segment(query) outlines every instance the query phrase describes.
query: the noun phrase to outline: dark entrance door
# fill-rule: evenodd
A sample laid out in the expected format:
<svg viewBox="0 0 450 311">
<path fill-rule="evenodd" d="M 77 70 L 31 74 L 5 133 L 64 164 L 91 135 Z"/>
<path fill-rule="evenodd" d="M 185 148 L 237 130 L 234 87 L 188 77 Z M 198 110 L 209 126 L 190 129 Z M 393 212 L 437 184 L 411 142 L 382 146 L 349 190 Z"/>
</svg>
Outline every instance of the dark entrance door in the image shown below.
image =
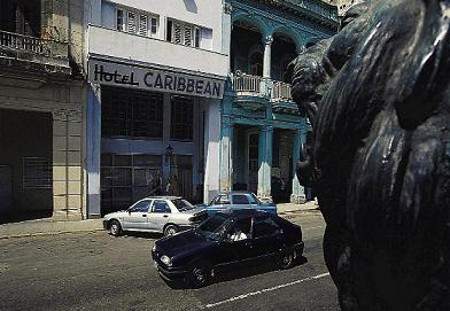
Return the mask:
<svg viewBox="0 0 450 311">
<path fill-rule="evenodd" d="M 4 222 L 51 217 L 53 210 L 53 179 L 52 175 L 53 169 L 53 138 L 52 117 L 51 113 L 0 109 L 0 211 L 3 215 L 0 220 Z"/>
<path fill-rule="evenodd" d="M 11 167 L 9 166 L 4 165 L 0 165 L 0 215 L 5 214 L 9 212 L 12 206 L 12 180 Z"/>
</svg>

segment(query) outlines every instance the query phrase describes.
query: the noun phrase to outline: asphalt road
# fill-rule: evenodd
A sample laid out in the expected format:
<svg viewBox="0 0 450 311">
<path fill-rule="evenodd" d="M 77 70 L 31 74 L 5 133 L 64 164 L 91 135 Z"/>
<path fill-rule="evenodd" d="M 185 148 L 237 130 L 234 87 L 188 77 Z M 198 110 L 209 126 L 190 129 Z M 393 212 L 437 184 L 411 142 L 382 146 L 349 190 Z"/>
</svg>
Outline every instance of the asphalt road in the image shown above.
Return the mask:
<svg viewBox="0 0 450 311">
<path fill-rule="evenodd" d="M 0 240 L 0 310 L 177 310 L 336 310 L 340 310 L 337 303 L 336 291 L 324 263 L 321 244 L 324 227 L 324 222 L 318 211 L 292 214 L 289 220 L 303 226 L 305 246 L 305 262 L 291 269 L 281 271 L 269 266 L 254 266 L 230 274 L 218 276 L 215 282 L 207 287 L 199 289 L 171 289 L 157 274 L 150 257 L 150 251 L 157 236 L 145 235 L 130 235 L 114 238 L 103 232 L 88 234 L 67 234 L 55 236 L 37 237 L 4 240 Z"/>
</svg>

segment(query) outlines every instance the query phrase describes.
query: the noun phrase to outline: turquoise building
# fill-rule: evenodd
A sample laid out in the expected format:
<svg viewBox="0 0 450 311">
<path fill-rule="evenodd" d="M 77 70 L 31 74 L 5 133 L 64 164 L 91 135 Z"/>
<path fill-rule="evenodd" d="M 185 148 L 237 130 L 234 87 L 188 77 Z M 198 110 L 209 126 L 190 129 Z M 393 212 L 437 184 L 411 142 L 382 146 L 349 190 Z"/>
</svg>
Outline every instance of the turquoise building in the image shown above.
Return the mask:
<svg viewBox="0 0 450 311">
<path fill-rule="evenodd" d="M 219 191 L 244 190 L 255 192 L 261 200 L 272 200 L 272 184 L 285 184 L 287 195 L 283 200 L 299 203 L 305 202 L 305 192 L 295 177 L 295 165 L 301 156 L 302 145 L 306 142 L 310 128 L 308 120 L 300 114 L 290 95 L 291 87 L 286 76 L 287 66 L 303 49 L 331 36 L 337 31 L 339 24 L 337 8 L 319 0 L 224 0 L 224 10 L 222 20 L 224 35 L 223 53 L 229 56 L 229 77 L 225 94 L 221 104 L 220 144 L 219 157 L 220 170 L 219 179 Z"/>
</svg>

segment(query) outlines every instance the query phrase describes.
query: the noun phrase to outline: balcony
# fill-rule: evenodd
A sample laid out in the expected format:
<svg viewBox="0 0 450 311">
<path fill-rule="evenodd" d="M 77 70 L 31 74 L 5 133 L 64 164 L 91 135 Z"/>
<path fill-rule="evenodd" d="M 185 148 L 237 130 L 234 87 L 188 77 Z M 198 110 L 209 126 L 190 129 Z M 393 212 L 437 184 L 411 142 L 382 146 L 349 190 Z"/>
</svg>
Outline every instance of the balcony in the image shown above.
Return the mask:
<svg viewBox="0 0 450 311">
<path fill-rule="evenodd" d="M 106 57 L 121 60 L 125 60 L 145 65 L 150 64 L 169 69 L 180 69 L 201 75 L 217 76 L 225 79 L 228 72 L 228 55 L 208 50 L 176 44 L 159 39 L 144 37 L 99 26 L 93 25 L 89 25 L 87 35 L 89 57 L 96 56 Z"/>
<path fill-rule="evenodd" d="M 250 75 L 240 72 L 236 72 L 232 79 L 233 83 L 233 89 L 237 95 L 235 101 L 237 105 L 250 110 L 257 110 L 264 109 L 267 103 L 267 99 L 270 99 L 274 112 L 298 115 L 298 110 L 297 106 L 293 100 L 291 93 L 291 85 L 287 83 L 273 80 L 257 76 Z"/>
<path fill-rule="evenodd" d="M 3 31 L 0 30 L 0 45 L 2 49 L 7 49 L 16 50 L 34 53 L 32 54 L 44 55 L 49 52 L 44 49 L 44 40 L 37 38 L 20 34 Z"/>
<path fill-rule="evenodd" d="M 43 69 L 47 72 L 57 73 L 70 74 L 70 69 L 68 57 L 68 44 L 56 42 L 52 40 L 47 40 L 35 37 L 0 30 L 0 65 L 13 66 L 17 69 L 24 68 L 28 70 L 36 70 L 38 71 Z"/>
</svg>

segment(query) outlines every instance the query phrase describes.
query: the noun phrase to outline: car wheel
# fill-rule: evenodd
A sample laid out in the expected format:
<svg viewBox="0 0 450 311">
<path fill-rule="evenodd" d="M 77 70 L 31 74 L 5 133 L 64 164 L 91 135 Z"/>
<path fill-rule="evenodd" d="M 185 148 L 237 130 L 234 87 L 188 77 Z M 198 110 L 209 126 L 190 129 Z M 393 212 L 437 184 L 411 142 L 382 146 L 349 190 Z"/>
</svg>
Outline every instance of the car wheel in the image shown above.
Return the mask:
<svg viewBox="0 0 450 311">
<path fill-rule="evenodd" d="M 294 253 L 291 251 L 286 251 L 282 252 L 279 260 L 280 268 L 283 269 L 287 269 L 291 268 L 294 264 Z"/>
<path fill-rule="evenodd" d="M 188 283 L 195 288 L 198 288 L 206 286 L 209 282 L 211 277 L 211 270 L 212 272 L 211 266 L 209 263 L 202 261 L 196 261 L 190 265 L 188 279 Z"/>
<path fill-rule="evenodd" d="M 177 226 L 173 225 L 168 225 L 164 230 L 164 236 L 170 236 L 175 234 L 179 232 L 179 228 Z"/>
<path fill-rule="evenodd" d="M 110 222 L 109 229 L 109 233 L 112 235 L 117 237 L 118 236 L 122 233 L 122 229 L 120 224 L 117 220 L 113 220 Z"/>
</svg>

